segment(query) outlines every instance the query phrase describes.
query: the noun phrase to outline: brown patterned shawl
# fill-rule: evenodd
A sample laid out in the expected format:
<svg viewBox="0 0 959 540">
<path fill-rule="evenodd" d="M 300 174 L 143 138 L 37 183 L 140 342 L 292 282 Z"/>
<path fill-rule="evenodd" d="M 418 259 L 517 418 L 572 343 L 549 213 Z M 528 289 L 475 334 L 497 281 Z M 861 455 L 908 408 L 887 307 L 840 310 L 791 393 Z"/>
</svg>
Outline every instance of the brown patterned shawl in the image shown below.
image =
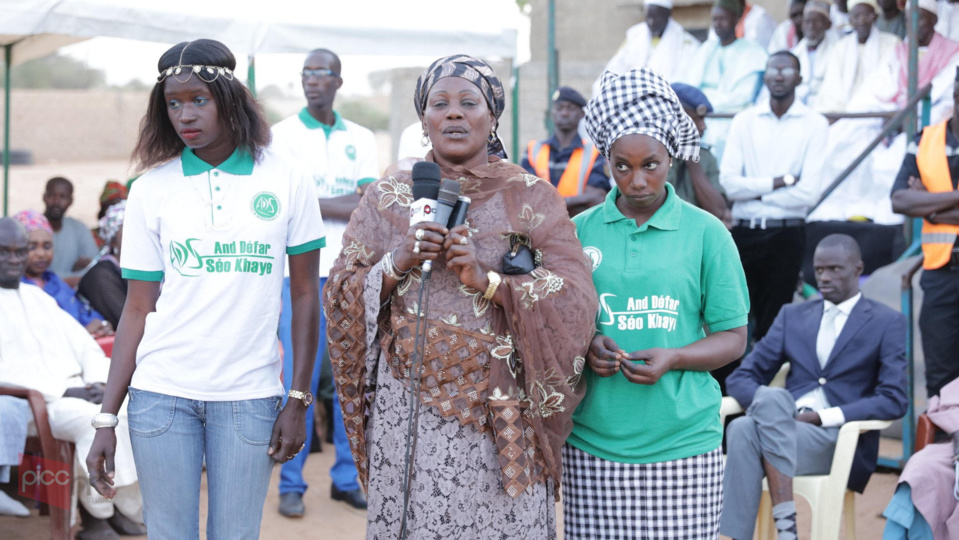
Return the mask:
<svg viewBox="0 0 959 540">
<path fill-rule="evenodd" d="M 593 336 L 597 302 L 589 267 L 562 198 L 548 182 L 528 174 L 519 167 L 491 156 L 488 164 L 469 170 L 460 167 L 442 170 L 443 177 L 459 180 L 463 194 L 472 198 L 467 221 L 481 266 L 499 271 L 512 234 L 530 242 L 542 266 L 528 275 L 502 276 L 508 302 L 501 307 L 483 299 L 482 294 L 461 284 L 455 274 L 446 269 L 444 256 L 435 261 L 431 280 L 426 347 L 422 371 L 421 402 L 445 416 L 489 434 L 497 444 L 505 492 L 515 498 L 547 478 L 560 483 L 560 450 L 572 428 L 571 415 L 586 391 L 581 377 L 588 345 Z M 412 182 L 408 171 L 379 180 L 368 188 L 345 233 L 342 252 L 334 265 L 324 291 L 330 355 L 349 440 L 363 486 L 368 486 L 367 427 L 376 391 L 376 363 L 383 350 L 394 377 L 409 384 L 419 273 L 416 269 L 391 293 L 390 301 L 380 308 L 378 321 L 366 320 L 366 302 L 379 302 L 382 256 L 400 245 L 408 230 Z"/>
</svg>

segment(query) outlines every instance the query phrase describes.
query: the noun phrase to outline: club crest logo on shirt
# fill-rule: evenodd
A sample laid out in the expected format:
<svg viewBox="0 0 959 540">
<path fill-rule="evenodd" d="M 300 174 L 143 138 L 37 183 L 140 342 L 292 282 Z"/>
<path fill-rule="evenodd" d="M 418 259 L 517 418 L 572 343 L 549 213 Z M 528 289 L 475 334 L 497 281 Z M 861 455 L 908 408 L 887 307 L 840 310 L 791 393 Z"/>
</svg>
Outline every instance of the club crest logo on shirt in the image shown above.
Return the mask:
<svg viewBox="0 0 959 540">
<path fill-rule="evenodd" d="M 602 253 L 597 247 L 588 246 L 583 248 L 583 252 L 590 260 L 592 264 L 592 271 L 596 271 L 600 265 L 602 261 Z"/>
<path fill-rule="evenodd" d="M 346 156 L 352 161 L 356 161 L 356 149 L 354 145 L 351 144 L 346 146 L 345 151 Z"/>
<path fill-rule="evenodd" d="M 251 209 L 254 215 L 263 220 L 270 221 L 276 218 L 280 210 L 280 204 L 275 194 L 268 192 L 260 192 L 253 197 L 251 204 Z"/>
</svg>

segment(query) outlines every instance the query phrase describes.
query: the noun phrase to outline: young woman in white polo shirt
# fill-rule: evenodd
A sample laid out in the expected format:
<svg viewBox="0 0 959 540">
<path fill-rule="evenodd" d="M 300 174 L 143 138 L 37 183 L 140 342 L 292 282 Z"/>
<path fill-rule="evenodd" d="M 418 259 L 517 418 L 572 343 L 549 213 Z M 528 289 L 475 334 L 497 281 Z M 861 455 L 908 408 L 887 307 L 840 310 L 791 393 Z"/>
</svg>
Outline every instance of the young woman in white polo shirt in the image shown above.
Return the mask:
<svg viewBox="0 0 959 540">
<path fill-rule="evenodd" d="M 273 462 L 286 462 L 302 449 L 309 382 L 318 339 L 318 259 L 324 242 L 322 221 L 310 177 L 297 173 L 268 153 L 269 129 L 253 97 L 233 75 L 236 60 L 224 45 L 210 39 L 176 44 L 160 57 L 158 83 L 152 92 L 134 155 L 140 170 L 150 169 L 133 186 L 127 205 L 123 244 L 122 272 L 130 287 L 119 325 L 102 411 L 92 422 L 98 430 L 87 461 L 93 486 L 104 496 L 111 496 L 116 415 L 129 390 L 128 417 L 150 540 L 198 538 L 201 471 L 205 457 L 209 490 L 208 538 L 256 539 Z M 289 254 L 293 318 L 293 383 L 288 404 L 281 409 L 280 355 L 276 335 L 284 259 Z"/>
</svg>

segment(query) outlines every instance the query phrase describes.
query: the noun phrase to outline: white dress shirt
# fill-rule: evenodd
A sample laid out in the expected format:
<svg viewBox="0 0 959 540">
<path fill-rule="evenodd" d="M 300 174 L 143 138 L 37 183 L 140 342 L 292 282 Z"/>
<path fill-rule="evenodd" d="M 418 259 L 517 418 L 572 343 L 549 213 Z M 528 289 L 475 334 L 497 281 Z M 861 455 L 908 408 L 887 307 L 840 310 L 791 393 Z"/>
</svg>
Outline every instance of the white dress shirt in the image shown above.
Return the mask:
<svg viewBox="0 0 959 540">
<path fill-rule="evenodd" d="M 860 293 L 837 305 L 824 299 L 823 304 L 823 313 L 817 343 L 817 351 L 820 367 L 825 368 L 826 363 L 838 337 L 841 333 L 854 307 L 862 297 L 862 293 Z M 797 409 L 807 407 L 818 412 L 823 427 L 833 427 L 840 426 L 846 421 L 841 408 L 831 406 L 822 388 L 818 387 L 795 400 Z M 829 323 L 831 318 L 832 328 L 831 336 L 824 326 Z M 834 316 L 826 316 L 831 310 L 835 310 Z M 827 337 L 825 344 L 822 338 L 825 333 Z"/>
<path fill-rule="evenodd" d="M 821 174 L 829 123 L 825 117 L 796 100 L 781 118 L 774 115 L 768 101 L 742 111 L 733 118 L 720 168 L 720 181 L 729 199 L 734 201 L 732 214 L 735 219 L 766 218 L 771 219 L 804 218 L 807 208 L 817 201 L 825 185 Z M 795 185 L 774 190 L 774 177 L 790 174 L 800 178 Z"/>
</svg>

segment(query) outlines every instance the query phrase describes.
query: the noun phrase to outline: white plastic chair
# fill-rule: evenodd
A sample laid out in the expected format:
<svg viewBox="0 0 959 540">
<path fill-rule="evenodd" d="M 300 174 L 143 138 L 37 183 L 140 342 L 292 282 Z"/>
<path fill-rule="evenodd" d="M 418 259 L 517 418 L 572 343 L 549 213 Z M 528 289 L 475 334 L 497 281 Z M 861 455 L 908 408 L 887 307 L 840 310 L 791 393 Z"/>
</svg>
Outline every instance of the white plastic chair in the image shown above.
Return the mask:
<svg viewBox="0 0 959 540">
<path fill-rule="evenodd" d="M 793 480 L 793 493 L 807 500 L 812 508 L 811 540 L 838 540 L 841 521 L 845 519 L 847 539 L 855 539 L 855 493 L 846 488 L 860 433 L 868 431 L 885 429 L 891 425 L 892 421 L 872 420 L 846 422 L 840 429 L 829 475 L 796 476 Z M 757 522 L 757 532 L 759 540 L 774 540 L 777 536 L 771 513 L 771 502 L 765 478 Z M 722 398 L 720 415 L 724 426 L 726 416 L 745 412 L 734 398 L 728 396 Z M 789 364 L 787 362 L 777 374 L 770 387 L 783 387 Z"/>
</svg>

